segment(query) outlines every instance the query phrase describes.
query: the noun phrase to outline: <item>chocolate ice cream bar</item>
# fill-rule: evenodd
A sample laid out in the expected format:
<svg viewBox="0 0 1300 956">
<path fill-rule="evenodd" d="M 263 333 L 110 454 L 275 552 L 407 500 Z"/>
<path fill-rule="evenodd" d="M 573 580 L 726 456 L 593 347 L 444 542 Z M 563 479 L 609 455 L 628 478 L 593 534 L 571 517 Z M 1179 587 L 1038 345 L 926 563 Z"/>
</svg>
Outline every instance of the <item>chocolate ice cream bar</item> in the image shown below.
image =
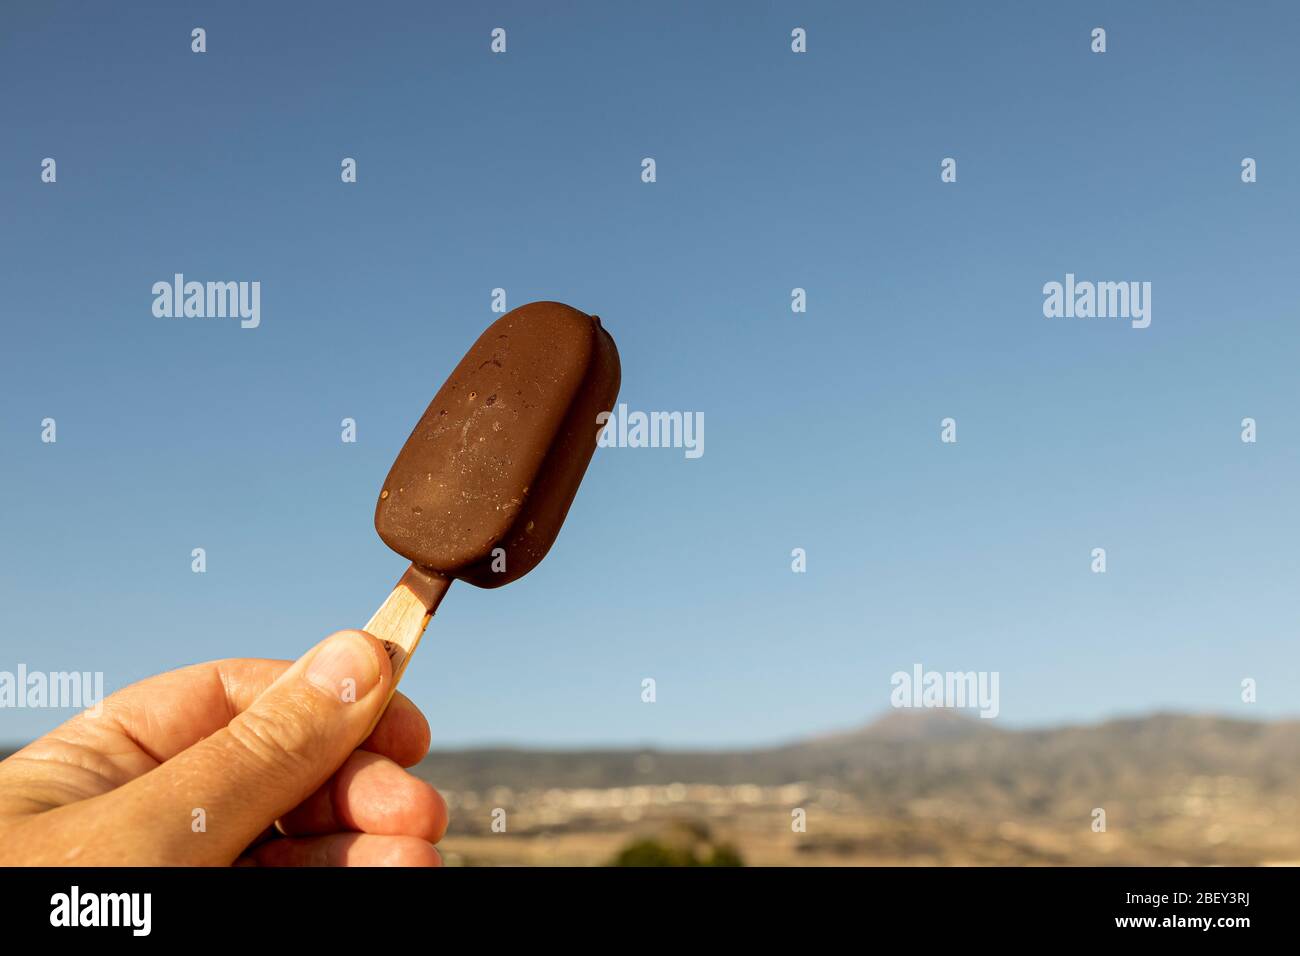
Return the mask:
<svg viewBox="0 0 1300 956">
<path fill-rule="evenodd" d="M 376 530 L 386 544 L 413 564 L 366 629 L 386 641 L 397 677 L 451 581 L 458 578 L 489 589 L 516 580 L 538 564 L 554 543 L 597 444 L 599 413 L 612 410 L 620 382 L 620 362 L 613 340 L 597 318 L 557 302 L 537 302 L 516 308 L 492 324 L 477 340 L 433 398 L 398 455 L 380 491 L 375 513 Z"/>
</svg>

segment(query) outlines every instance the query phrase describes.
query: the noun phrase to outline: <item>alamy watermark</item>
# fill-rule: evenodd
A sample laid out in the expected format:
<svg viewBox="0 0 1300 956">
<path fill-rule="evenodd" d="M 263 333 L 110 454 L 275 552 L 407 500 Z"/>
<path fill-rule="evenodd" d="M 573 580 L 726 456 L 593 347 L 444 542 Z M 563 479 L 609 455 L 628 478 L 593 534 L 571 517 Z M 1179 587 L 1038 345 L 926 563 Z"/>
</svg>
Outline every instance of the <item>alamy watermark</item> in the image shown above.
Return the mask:
<svg viewBox="0 0 1300 956">
<path fill-rule="evenodd" d="M 613 412 L 600 412 L 595 419 L 599 430 L 597 447 L 623 447 L 684 448 L 687 459 L 700 458 L 704 452 L 704 412 L 657 411 L 649 412 L 629 411 L 626 404 L 620 403 Z"/>
<path fill-rule="evenodd" d="M 1095 282 L 1087 281 L 1076 282 L 1074 273 L 1066 273 L 1065 282 L 1048 281 L 1042 288 L 1044 298 L 1043 313 L 1046 318 L 1110 318 L 1131 319 L 1132 328 L 1146 329 L 1151 323 L 1151 305 L 1152 283 L 1148 281 Z"/>
<path fill-rule="evenodd" d="M 980 718 L 995 718 L 999 712 L 999 672 L 951 672 L 925 671 L 920 663 L 913 665 L 911 672 L 897 671 L 891 677 L 891 706 L 898 708 L 978 708 Z"/>
<path fill-rule="evenodd" d="M 161 318 L 240 318 L 241 328 L 254 329 L 260 325 L 260 281 L 198 282 L 185 280 L 183 274 L 177 273 L 171 282 L 160 281 L 153 284 L 152 292 L 155 297 L 152 308 L 153 316 Z"/>
<path fill-rule="evenodd" d="M 148 892 L 81 892 L 79 885 L 72 885 L 67 893 L 55 893 L 50 899 L 51 909 L 49 920 L 52 927 L 116 927 L 129 928 L 134 936 L 149 936 L 151 931 L 152 894 Z"/>
<path fill-rule="evenodd" d="M 103 672 L 29 671 L 26 665 L 19 663 L 16 672 L 0 671 L 0 709 L 13 708 L 37 709 L 41 708 L 86 710 L 93 717 L 102 713 L 104 678 Z"/>
</svg>

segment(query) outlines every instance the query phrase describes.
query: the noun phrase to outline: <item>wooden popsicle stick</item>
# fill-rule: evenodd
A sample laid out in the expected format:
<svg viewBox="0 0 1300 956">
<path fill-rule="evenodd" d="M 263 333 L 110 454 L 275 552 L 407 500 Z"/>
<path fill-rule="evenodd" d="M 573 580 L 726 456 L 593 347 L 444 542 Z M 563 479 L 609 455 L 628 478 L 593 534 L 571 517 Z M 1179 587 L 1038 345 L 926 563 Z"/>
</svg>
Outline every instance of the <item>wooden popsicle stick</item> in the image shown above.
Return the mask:
<svg viewBox="0 0 1300 956">
<path fill-rule="evenodd" d="M 385 704 L 385 709 L 434 612 L 451 583 L 451 579 L 412 564 L 390 594 L 365 626 L 364 630 L 381 640 L 392 664 L 392 679 Z M 382 708 L 370 729 L 374 728 L 383 712 Z"/>
</svg>

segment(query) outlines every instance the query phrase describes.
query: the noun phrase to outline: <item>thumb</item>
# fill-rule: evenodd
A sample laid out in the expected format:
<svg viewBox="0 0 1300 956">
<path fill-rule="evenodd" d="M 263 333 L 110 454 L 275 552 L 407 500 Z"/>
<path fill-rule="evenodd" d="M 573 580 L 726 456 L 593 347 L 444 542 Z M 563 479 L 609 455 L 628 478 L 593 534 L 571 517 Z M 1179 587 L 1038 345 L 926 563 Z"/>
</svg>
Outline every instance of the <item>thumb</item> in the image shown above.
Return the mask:
<svg viewBox="0 0 1300 956">
<path fill-rule="evenodd" d="M 153 836 L 165 861 L 226 865 L 275 821 L 315 792 L 364 740 L 389 699 L 392 682 L 391 665 L 380 641 L 363 631 L 342 631 L 328 637 L 297 661 L 224 728 L 186 749 L 159 767 L 114 792 L 127 819 L 137 817 Z"/>
</svg>

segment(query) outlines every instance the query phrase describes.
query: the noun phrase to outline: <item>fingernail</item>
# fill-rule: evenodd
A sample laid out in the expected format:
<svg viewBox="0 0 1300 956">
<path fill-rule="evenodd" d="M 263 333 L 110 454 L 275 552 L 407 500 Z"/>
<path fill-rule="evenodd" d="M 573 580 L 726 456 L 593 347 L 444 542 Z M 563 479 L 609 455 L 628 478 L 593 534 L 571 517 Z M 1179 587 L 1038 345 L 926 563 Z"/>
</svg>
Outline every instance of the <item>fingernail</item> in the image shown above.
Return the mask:
<svg viewBox="0 0 1300 956">
<path fill-rule="evenodd" d="M 308 664 L 306 675 L 308 681 L 345 702 L 354 702 L 366 696 L 379 682 L 380 670 L 376 655 L 361 635 L 350 632 L 333 636 L 317 651 Z"/>
</svg>

